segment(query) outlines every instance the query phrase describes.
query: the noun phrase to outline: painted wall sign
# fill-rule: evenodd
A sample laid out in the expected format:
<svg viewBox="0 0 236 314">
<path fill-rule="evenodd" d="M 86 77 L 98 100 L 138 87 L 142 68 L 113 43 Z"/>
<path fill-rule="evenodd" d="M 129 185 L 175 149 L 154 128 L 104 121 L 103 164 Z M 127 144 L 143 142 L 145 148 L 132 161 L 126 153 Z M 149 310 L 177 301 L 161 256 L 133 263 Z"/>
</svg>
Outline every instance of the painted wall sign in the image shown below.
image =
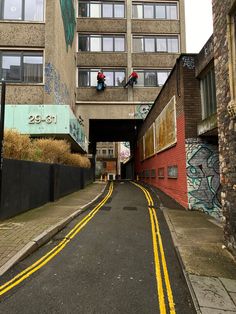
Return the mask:
<svg viewBox="0 0 236 314">
<path fill-rule="evenodd" d="M 6 113 L 5 128 L 16 129 L 22 134 L 41 135 L 48 135 L 52 136 L 59 135 L 69 135 L 83 150 L 87 151 L 88 142 L 84 134 L 83 126 L 81 126 L 71 110 L 69 105 L 6 105 Z"/>
<path fill-rule="evenodd" d="M 174 95 L 169 102 L 165 107 L 157 118 L 155 122 L 156 138 L 156 153 L 160 152 L 175 144 L 177 142 L 176 127 L 176 100 Z"/>
<path fill-rule="evenodd" d="M 147 158 L 151 156 L 155 153 L 154 148 L 154 124 L 152 124 L 150 128 L 149 128 L 145 134 L 144 138 L 145 140 L 145 158 Z"/>
</svg>

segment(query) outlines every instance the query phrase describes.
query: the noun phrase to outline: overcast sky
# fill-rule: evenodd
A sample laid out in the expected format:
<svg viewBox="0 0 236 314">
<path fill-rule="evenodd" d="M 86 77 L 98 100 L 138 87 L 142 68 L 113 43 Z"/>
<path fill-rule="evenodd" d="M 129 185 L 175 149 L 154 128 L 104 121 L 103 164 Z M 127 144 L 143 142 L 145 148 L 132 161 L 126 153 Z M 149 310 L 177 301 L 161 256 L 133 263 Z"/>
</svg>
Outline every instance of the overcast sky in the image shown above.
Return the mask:
<svg viewBox="0 0 236 314">
<path fill-rule="evenodd" d="M 212 20 L 212 5 L 211 0 L 185 0 L 185 7 L 186 29 L 186 45 L 188 53 L 198 53 L 211 35 L 213 31 Z"/>
</svg>

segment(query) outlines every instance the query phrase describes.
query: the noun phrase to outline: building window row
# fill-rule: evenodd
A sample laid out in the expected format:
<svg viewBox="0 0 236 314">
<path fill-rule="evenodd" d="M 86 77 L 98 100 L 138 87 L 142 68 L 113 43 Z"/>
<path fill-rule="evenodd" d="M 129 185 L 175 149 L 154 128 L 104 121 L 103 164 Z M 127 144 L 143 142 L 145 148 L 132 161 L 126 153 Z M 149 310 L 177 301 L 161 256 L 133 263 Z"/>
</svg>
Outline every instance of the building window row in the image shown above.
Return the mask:
<svg viewBox="0 0 236 314">
<path fill-rule="evenodd" d="M 135 72 L 137 72 L 139 77 L 138 80 L 137 86 L 150 87 L 163 86 L 168 77 L 170 73 L 170 70 L 159 70 L 154 69 L 156 70 L 141 70 L 143 71 L 138 70 Z"/>
<path fill-rule="evenodd" d="M 44 0 L 0 0 L 0 19 L 7 20 L 31 21 L 37 21 L 39 22 L 44 20 Z"/>
<path fill-rule="evenodd" d="M 124 85 L 125 79 L 125 70 L 123 69 L 115 69 L 117 70 L 112 69 L 108 69 L 103 71 L 104 75 L 106 76 L 106 80 L 105 82 L 107 86 L 113 87 L 117 87 L 122 86 L 123 83 Z M 97 84 L 97 74 L 99 70 L 100 69 L 79 69 L 79 87 L 89 87 L 96 86 Z"/>
<path fill-rule="evenodd" d="M 133 51 L 136 52 L 159 52 L 178 53 L 179 51 L 179 40 L 178 36 L 133 36 Z"/>
<path fill-rule="evenodd" d="M 147 70 L 135 70 L 138 74 L 137 86 L 144 87 L 155 87 L 162 86 L 165 82 L 169 76 L 170 70 L 154 69 L 154 70 L 151 69 Z M 117 70 L 109 69 L 104 69 L 103 72 L 106 77 L 106 81 L 105 82 L 108 87 L 120 87 L 125 85 L 126 79 L 126 69 L 115 69 Z M 78 69 L 79 75 L 79 87 L 93 87 L 97 85 L 97 74 L 100 69 Z"/>
<path fill-rule="evenodd" d="M 43 83 L 43 52 L 19 51 L 0 51 L 0 78 L 5 80 L 9 82 L 39 83 Z"/>
<path fill-rule="evenodd" d="M 132 14 L 133 18 L 140 19 L 165 19 L 174 20 L 178 19 L 178 10 L 177 3 L 137 3 L 132 5 L 133 16 Z"/>
<path fill-rule="evenodd" d="M 124 18 L 125 16 L 125 9 L 124 2 L 120 2 L 114 1 L 116 2 L 98 1 L 79 1 L 79 17 L 103 18 Z"/>
<path fill-rule="evenodd" d="M 81 51 L 102 52 L 124 52 L 125 50 L 125 36 L 123 35 L 119 35 L 115 36 L 111 35 L 80 35 L 79 33 L 79 50 Z"/>
</svg>

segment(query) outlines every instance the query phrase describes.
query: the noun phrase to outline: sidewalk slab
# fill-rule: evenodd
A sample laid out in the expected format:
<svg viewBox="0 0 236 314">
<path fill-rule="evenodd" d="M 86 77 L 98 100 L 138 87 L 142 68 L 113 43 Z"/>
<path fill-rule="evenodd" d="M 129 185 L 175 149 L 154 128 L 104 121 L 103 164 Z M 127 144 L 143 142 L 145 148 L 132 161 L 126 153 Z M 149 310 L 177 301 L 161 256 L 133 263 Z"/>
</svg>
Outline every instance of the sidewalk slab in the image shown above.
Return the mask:
<svg viewBox="0 0 236 314">
<path fill-rule="evenodd" d="M 98 197 L 102 194 L 106 186 L 106 183 L 97 183 L 95 182 L 83 189 L 64 197 L 57 201 L 52 203 L 48 203 L 43 206 L 31 210 L 10 219 L 0 222 L 0 276 L 18 261 L 35 250 L 41 245 L 45 243 L 54 235 L 73 219 L 77 216 Z"/>
</svg>

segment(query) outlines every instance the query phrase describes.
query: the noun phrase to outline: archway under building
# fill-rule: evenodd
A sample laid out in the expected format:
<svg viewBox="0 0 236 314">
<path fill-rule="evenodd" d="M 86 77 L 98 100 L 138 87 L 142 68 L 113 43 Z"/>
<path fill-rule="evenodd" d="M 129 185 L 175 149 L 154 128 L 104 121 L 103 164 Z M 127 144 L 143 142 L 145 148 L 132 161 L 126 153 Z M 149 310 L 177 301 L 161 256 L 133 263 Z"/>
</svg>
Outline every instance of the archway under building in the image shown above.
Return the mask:
<svg viewBox="0 0 236 314">
<path fill-rule="evenodd" d="M 138 132 L 143 120 L 139 119 L 89 119 L 89 153 L 94 156 L 94 165 L 96 169 L 96 163 L 102 162 L 96 158 L 97 154 L 97 144 L 102 142 L 107 143 L 125 143 L 123 142 L 129 143 L 130 147 L 130 156 L 127 161 L 119 165 L 119 170 L 115 176 L 114 176 L 108 171 L 107 175 L 108 179 L 113 179 L 117 178 L 126 179 L 134 179 L 134 154 L 137 140 L 137 136 Z M 118 164 L 120 162 L 117 158 Z"/>
</svg>

